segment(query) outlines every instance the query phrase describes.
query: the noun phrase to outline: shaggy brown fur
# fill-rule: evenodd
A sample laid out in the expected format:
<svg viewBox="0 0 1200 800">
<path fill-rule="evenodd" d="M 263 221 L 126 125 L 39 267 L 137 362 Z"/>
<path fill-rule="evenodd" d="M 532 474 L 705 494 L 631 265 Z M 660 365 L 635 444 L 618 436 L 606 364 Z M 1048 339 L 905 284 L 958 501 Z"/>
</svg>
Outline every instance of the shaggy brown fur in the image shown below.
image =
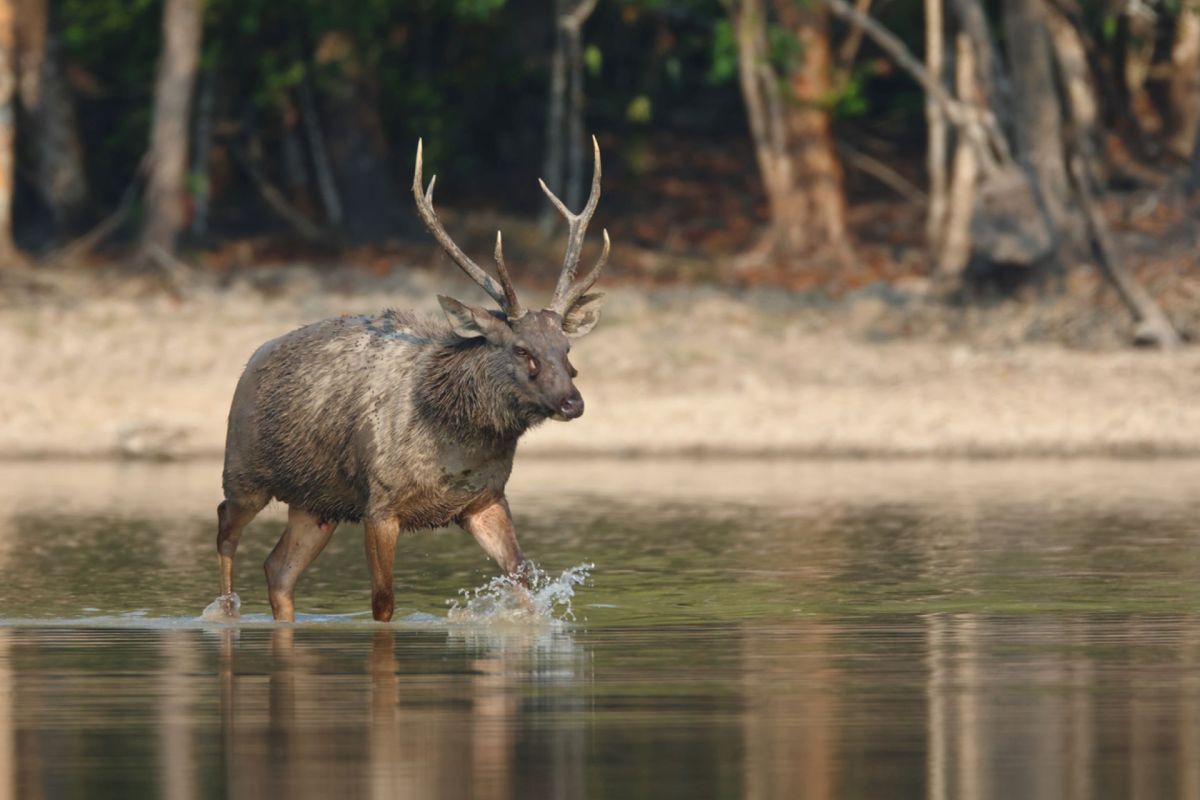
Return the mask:
<svg viewBox="0 0 1200 800">
<path fill-rule="evenodd" d="M 576 370 L 569 364 L 567 330 L 582 336 L 597 320 L 594 299 L 583 302 L 565 318 L 550 310 L 528 313 L 515 320 L 442 297 L 449 322 L 406 312 L 332 319 L 311 324 L 264 344 L 253 354 L 237 386 L 230 412 L 223 479 L 225 498 L 219 509 L 218 547 L 224 596 L 232 596 L 233 559 L 242 529 L 273 497 L 290 505 L 289 528 L 267 564 L 273 609 L 278 618 L 292 618 L 291 593 L 301 571 L 322 550 L 339 521 L 363 521 L 367 524 L 369 561 L 378 590 L 390 597 L 390 553 L 382 540 L 395 532 L 461 523 L 509 572 L 519 568 L 522 559 L 503 495 L 520 435 L 546 418 L 571 419 L 583 414 L 583 402 L 572 381 Z M 390 617 L 390 601 L 375 603 L 377 618 Z"/>
</svg>

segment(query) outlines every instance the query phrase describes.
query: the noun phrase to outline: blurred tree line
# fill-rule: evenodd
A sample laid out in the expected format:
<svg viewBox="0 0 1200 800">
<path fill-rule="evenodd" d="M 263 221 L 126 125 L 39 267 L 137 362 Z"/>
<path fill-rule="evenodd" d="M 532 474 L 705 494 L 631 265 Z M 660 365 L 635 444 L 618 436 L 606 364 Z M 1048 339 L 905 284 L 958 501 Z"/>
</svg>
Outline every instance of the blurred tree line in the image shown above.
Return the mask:
<svg viewBox="0 0 1200 800">
<path fill-rule="evenodd" d="M 1169 323 L 1122 262 L 1100 206 L 1110 188 L 1175 183 L 1189 192 L 1200 180 L 1200 0 L 553 0 L 357 0 L 0 0 L 0 263 L 79 255 L 116 236 L 126 236 L 142 261 L 170 263 L 180 245 L 203 246 L 273 228 L 315 245 L 375 242 L 417 233 L 408 195 L 413 145 L 424 136 L 427 158 L 458 188 L 450 202 L 483 202 L 516 214 L 536 215 L 539 193 L 509 191 L 537 173 L 575 205 L 588 179 L 587 135 L 595 131 L 629 199 L 637 195 L 648 144 L 657 138 L 690 153 L 719 155 L 737 146 L 751 154 L 765 211 L 754 245 L 736 255 L 737 269 L 820 263 L 833 273 L 854 263 L 856 243 L 848 221 L 847 171 L 866 176 L 872 191 L 925 207 L 928 273 L 950 290 L 974 276 L 1044 276 L 1079 258 L 1095 263 L 1123 297 L 1148 339 L 1168 345 L 1178 341 Z M 712 194 L 738 190 L 717 181 Z"/>
</svg>

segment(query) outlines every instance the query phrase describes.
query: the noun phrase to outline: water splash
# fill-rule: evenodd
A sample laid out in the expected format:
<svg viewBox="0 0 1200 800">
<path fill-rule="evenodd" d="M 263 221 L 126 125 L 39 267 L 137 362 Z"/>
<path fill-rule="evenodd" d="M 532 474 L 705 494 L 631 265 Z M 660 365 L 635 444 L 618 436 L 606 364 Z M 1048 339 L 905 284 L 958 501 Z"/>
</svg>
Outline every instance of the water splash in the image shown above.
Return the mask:
<svg viewBox="0 0 1200 800">
<path fill-rule="evenodd" d="M 237 622 L 240 616 L 241 599 L 235 592 L 227 595 L 220 595 L 204 609 L 199 619 L 208 622 Z"/>
<path fill-rule="evenodd" d="M 529 588 L 525 588 L 515 576 L 497 576 L 478 588 L 460 590 L 460 598 L 447 601 L 449 607 L 448 620 L 452 622 L 525 622 L 568 623 L 576 620 L 572 604 L 576 588 L 586 584 L 595 565 L 587 562 L 565 570 L 557 578 L 542 570 L 532 562 L 526 562 L 522 575 Z"/>
</svg>

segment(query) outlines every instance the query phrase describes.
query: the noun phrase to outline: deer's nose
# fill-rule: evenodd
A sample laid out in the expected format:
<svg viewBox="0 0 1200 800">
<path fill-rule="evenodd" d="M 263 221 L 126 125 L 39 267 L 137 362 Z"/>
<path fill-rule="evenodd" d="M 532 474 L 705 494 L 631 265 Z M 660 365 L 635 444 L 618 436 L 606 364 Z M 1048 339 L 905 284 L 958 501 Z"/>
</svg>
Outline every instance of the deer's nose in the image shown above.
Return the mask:
<svg viewBox="0 0 1200 800">
<path fill-rule="evenodd" d="M 575 419 L 582 415 L 584 410 L 584 401 L 580 395 L 577 393 L 567 397 L 562 401 L 559 407 L 559 411 L 566 419 Z"/>
</svg>

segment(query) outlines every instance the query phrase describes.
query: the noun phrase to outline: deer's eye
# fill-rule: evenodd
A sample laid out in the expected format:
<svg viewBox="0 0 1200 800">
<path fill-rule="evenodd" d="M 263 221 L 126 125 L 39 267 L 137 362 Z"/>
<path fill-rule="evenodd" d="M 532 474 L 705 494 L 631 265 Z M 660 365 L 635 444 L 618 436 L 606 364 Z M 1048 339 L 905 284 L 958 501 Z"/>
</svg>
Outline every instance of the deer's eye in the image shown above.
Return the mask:
<svg viewBox="0 0 1200 800">
<path fill-rule="evenodd" d="M 523 360 L 526 368 L 531 378 L 536 377 L 540 370 L 540 365 L 537 359 L 526 349 L 522 347 L 514 347 L 514 354 L 519 358 Z"/>
<path fill-rule="evenodd" d="M 568 374 L 572 379 L 578 377 L 578 372 L 574 365 L 567 361 Z"/>
</svg>

